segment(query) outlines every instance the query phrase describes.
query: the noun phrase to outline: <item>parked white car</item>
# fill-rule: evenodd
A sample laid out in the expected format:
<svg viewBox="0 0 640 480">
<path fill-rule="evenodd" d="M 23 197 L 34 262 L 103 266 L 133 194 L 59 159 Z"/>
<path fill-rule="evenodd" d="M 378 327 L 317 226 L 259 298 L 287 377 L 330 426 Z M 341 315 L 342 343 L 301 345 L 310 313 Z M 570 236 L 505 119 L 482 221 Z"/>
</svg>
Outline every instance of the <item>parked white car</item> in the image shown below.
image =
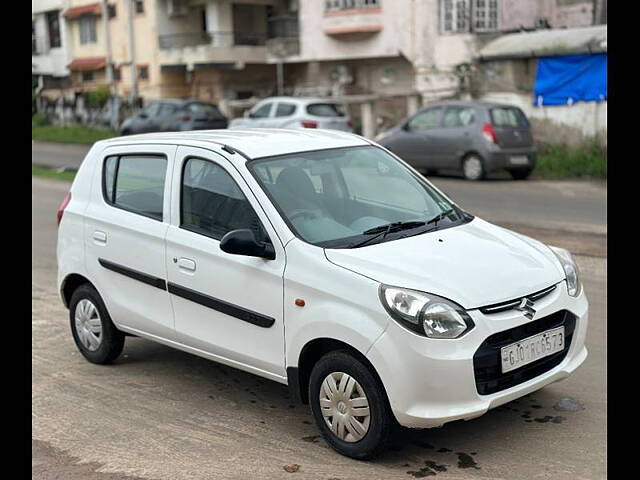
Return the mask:
<svg viewBox="0 0 640 480">
<path fill-rule="evenodd" d="M 344 455 L 363 459 L 381 452 L 394 426 L 435 427 L 455 420 L 476 418 L 489 410 L 569 376 L 587 358 L 588 303 L 571 253 L 497 226 L 469 214 L 398 157 L 373 142 L 356 135 L 326 130 L 264 130 L 223 130 L 137 135 L 97 142 L 88 153 L 58 213 L 58 281 L 61 298 L 70 311 L 70 326 L 76 345 L 88 361 L 102 364 L 114 361 L 122 352 L 126 334 L 136 335 L 288 385 L 295 396 L 308 404 L 327 443 Z"/>
<path fill-rule="evenodd" d="M 343 105 L 337 102 L 320 98 L 282 97 L 270 97 L 259 102 L 251 109 L 245 112 L 244 118 L 237 118 L 232 120 L 229 125 L 230 129 L 243 128 L 311 128 L 336 130 L 352 132 L 352 123 Z"/>
</svg>

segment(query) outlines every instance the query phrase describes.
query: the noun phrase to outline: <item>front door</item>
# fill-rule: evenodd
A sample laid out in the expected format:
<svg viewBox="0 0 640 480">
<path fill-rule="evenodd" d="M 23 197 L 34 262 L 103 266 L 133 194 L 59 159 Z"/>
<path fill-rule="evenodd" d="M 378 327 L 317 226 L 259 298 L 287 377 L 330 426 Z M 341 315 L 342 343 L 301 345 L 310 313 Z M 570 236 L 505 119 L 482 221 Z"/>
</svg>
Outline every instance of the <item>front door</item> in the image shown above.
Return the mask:
<svg viewBox="0 0 640 480">
<path fill-rule="evenodd" d="M 166 266 L 169 292 L 175 315 L 176 338 L 179 342 L 207 353 L 223 363 L 281 380 L 285 378 L 284 351 L 283 294 L 284 250 L 276 234 L 246 183 L 227 159 L 209 150 L 190 147 L 179 147 L 176 156 L 176 172 L 172 189 L 172 219 L 167 234 Z M 227 232 L 236 229 L 251 229 L 258 239 L 272 242 L 276 252 L 275 260 L 229 254 L 220 250 L 220 240 Z"/>
</svg>

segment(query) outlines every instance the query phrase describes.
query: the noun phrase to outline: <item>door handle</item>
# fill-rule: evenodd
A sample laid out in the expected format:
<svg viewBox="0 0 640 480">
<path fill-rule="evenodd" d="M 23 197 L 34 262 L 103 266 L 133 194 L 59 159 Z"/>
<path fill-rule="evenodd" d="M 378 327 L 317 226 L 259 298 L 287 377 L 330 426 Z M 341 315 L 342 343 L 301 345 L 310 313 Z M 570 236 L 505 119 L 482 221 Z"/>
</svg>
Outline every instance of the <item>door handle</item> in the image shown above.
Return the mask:
<svg viewBox="0 0 640 480">
<path fill-rule="evenodd" d="M 181 258 L 177 260 L 177 264 L 180 269 L 185 270 L 190 272 L 194 272 L 196 269 L 196 262 L 192 260 L 187 258 L 181 257 Z M 175 257 L 174 259 L 174 263 L 176 261 Z"/>
<path fill-rule="evenodd" d="M 93 234 L 93 238 L 96 243 L 102 244 L 106 244 L 107 242 L 107 235 L 106 233 L 102 231 L 96 230 Z"/>
</svg>

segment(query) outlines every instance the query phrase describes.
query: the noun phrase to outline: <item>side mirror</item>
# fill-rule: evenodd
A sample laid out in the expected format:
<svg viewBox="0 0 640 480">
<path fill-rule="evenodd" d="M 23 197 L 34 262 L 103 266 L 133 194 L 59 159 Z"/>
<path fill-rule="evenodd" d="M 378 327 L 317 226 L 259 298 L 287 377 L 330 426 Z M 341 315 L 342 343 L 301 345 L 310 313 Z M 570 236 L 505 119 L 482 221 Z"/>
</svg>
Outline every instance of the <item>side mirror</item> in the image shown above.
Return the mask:
<svg viewBox="0 0 640 480">
<path fill-rule="evenodd" d="M 408 132 L 411 131 L 409 125 L 409 121 L 406 121 L 401 127 L 401 129 Z"/>
<path fill-rule="evenodd" d="M 220 242 L 220 249 L 226 253 L 240 255 L 264 258 L 270 260 L 275 259 L 275 251 L 271 243 L 261 242 L 257 241 L 253 232 L 248 229 L 237 229 L 228 232 L 223 236 Z"/>
<path fill-rule="evenodd" d="M 148 118 L 148 114 L 144 112 L 141 112 L 138 116 L 140 117 L 138 118 L 144 119 Z"/>
<path fill-rule="evenodd" d="M 251 117 L 250 110 L 245 110 L 244 114 L 244 118 L 249 118 Z"/>
</svg>

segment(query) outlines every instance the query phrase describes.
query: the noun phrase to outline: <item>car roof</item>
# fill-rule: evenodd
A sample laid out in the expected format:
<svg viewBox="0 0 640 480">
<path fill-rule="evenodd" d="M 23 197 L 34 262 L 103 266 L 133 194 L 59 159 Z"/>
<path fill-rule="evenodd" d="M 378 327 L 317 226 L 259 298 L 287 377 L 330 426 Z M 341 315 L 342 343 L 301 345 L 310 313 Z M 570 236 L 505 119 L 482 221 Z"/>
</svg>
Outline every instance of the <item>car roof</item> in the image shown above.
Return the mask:
<svg viewBox="0 0 640 480">
<path fill-rule="evenodd" d="M 252 159 L 293 153 L 343 147 L 371 145 L 371 143 L 359 135 L 334 130 L 320 129 L 278 129 L 257 128 L 253 129 L 226 129 L 152 133 L 117 137 L 98 142 L 105 146 L 120 146 L 155 143 L 190 146 L 205 148 L 218 147 L 228 146 L 242 155 L 227 155 L 231 160 L 244 163 L 247 158 Z"/>
<path fill-rule="evenodd" d="M 512 107 L 519 108 L 515 105 L 501 103 L 485 101 L 473 100 L 450 100 L 448 101 L 437 101 L 430 103 L 424 105 L 421 110 L 432 107 L 439 106 L 458 106 L 481 107 L 489 108 L 502 107 Z"/>
<path fill-rule="evenodd" d="M 261 103 L 269 101 L 271 102 L 276 101 L 300 103 L 332 103 L 330 104 L 340 103 L 333 99 L 322 98 L 318 97 L 303 97 L 281 96 L 274 96 L 272 97 L 268 97 L 260 100 L 258 103 Z"/>
</svg>

